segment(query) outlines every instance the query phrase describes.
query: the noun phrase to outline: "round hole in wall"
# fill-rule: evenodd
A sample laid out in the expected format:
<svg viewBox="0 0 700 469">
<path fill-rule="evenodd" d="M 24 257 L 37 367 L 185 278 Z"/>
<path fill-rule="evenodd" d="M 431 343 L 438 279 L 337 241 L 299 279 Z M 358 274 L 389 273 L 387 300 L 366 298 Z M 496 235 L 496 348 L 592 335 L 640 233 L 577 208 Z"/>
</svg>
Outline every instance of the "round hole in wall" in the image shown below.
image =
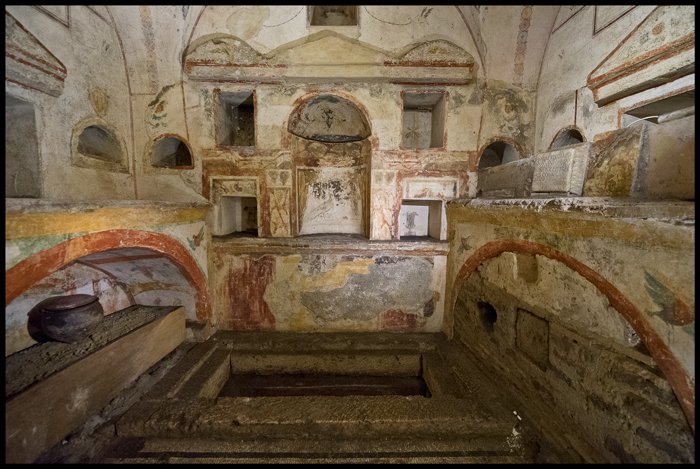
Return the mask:
<svg viewBox="0 0 700 469">
<path fill-rule="evenodd" d="M 492 332 L 495 324 L 497 320 L 497 313 L 494 307 L 490 303 L 482 301 L 478 301 L 477 306 L 479 312 L 479 316 L 484 327 L 488 332 Z"/>
</svg>

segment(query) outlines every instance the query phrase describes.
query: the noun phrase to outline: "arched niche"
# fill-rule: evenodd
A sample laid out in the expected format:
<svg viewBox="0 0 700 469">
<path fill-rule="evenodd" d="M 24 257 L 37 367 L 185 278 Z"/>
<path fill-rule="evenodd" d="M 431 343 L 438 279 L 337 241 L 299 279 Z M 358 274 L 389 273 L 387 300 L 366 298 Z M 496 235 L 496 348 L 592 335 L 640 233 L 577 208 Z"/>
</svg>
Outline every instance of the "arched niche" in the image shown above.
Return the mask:
<svg viewBox="0 0 700 469">
<path fill-rule="evenodd" d="M 150 162 L 153 167 L 160 168 L 185 169 L 191 169 L 193 166 L 193 158 L 189 147 L 180 137 L 173 135 L 162 135 L 156 139 L 151 147 L 150 156 Z"/>
<path fill-rule="evenodd" d="M 301 100 L 290 115 L 287 128 L 292 135 L 291 146 L 296 175 L 296 184 L 295 188 L 297 201 L 296 235 L 316 234 L 351 234 L 367 236 L 368 222 L 369 165 L 371 148 L 368 138 L 371 134 L 371 127 L 363 109 L 347 98 L 333 94 L 320 94 Z"/>
<path fill-rule="evenodd" d="M 511 144 L 503 140 L 496 140 L 487 146 L 482 152 L 479 158 L 478 169 L 484 169 L 515 161 L 521 158 L 519 151 Z"/>
<path fill-rule="evenodd" d="M 503 140 L 497 140 L 482 150 L 479 160 L 479 169 L 484 169 L 519 160 L 520 158 L 520 152 L 511 144 Z"/>
<path fill-rule="evenodd" d="M 555 137 L 552 142 L 550 146 L 549 150 L 554 150 L 585 142 L 584 137 L 578 129 L 574 127 L 567 127 L 560 130 Z"/>
<path fill-rule="evenodd" d="M 117 131 L 108 124 L 100 119 L 86 119 L 74 126 L 71 145 L 73 165 L 86 168 L 97 169 L 118 172 L 128 172 L 127 157 L 124 144 Z"/>
<path fill-rule="evenodd" d="M 333 143 L 351 142 L 363 140 L 371 135 L 370 125 L 363 113 L 352 101 L 332 94 L 322 94 L 312 98 L 297 107 L 290 116 L 288 124 L 288 132 L 303 138 L 320 142 Z"/>
</svg>

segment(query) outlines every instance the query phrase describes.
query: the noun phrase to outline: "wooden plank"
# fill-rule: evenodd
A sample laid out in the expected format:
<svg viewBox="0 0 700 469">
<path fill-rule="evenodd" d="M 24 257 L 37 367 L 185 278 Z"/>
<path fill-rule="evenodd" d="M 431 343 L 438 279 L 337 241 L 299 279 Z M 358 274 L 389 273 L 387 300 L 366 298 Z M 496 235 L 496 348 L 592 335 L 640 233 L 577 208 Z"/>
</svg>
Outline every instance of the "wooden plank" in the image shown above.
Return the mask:
<svg viewBox="0 0 700 469">
<path fill-rule="evenodd" d="M 129 333 L 79 361 L 37 383 L 6 402 L 6 463 L 30 463 L 102 409 L 116 395 L 152 366 L 177 347 L 185 339 L 185 309 L 180 307 L 169 314 Z"/>
</svg>

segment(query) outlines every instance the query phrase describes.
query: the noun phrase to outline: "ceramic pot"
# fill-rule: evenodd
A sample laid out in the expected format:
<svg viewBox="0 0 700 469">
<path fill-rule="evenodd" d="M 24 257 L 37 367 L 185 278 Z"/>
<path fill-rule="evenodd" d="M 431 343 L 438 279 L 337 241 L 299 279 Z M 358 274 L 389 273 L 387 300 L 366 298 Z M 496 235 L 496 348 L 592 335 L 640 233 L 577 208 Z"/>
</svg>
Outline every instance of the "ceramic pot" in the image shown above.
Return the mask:
<svg viewBox="0 0 700 469">
<path fill-rule="evenodd" d="M 39 326 L 44 335 L 54 340 L 69 343 L 80 341 L 88 336 L 104 317 L 104 311 L 96 296 L 84 294 L 51 297 L 43 302 L 39 315 Z"/>
</svg>

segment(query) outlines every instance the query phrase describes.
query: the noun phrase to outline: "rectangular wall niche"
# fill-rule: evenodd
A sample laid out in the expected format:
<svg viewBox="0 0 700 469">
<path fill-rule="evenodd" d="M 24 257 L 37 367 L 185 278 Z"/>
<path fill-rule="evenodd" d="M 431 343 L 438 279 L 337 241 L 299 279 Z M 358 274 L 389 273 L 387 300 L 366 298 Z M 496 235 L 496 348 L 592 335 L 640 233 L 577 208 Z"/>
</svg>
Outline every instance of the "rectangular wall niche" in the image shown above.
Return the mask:
<svg viewBox="0 0 700 469">
<path fill-rule="evenodd" d="M 35 119 L 34 105 L 6 93 L 6 138 L 5 171 L 6 183 L 5 187 L 6 197 L 29 197 L 36 198 L 41 196 L 40 183 L 39 156 L 38 143 Z"/>
<path fill-rule="evenodd" d="M 403 199 L 399 216 L 399 238 L 406 240 L 418 240 L 431 238 L 439 240 L 441 236 L 442 226 L 442 200 L 407 200 Z"/>
<path fill-rule="evenodd" d="M 320 5 L 318 6 L 309 6 L 309 24 L 312 26 L 353 26 L 358 25 L 358 21 L 357 6 L 342 6 Z"/>
<path fill-rule="evenodd" d="M 258 228 L 257 201 L 256 197 L 228 196 L 222 196 L 218 205 L 219 212 L 216 220 L 217 222 L 213 234 L 219 236 L 239 233 L 254 236 L 258 236 Z"/>
<path fill-rule="evenodd" d="M 403 134 L 402 143 L 403 148 L 423 149 L 428 148 L 440 148 L 444 146 L 445 113 L 445 103 L 444 94 L 440 92 L 406 92 L 403 96 L 403 119 L 402 130 Z"/>
<path fill-rule="evenodd" d="M 217 143 L 221 146 L 255 146 L 255 123 L 254 92 L 219 92 L 219 120 L 217 128 L 218 134 Z"/>
</svg>

